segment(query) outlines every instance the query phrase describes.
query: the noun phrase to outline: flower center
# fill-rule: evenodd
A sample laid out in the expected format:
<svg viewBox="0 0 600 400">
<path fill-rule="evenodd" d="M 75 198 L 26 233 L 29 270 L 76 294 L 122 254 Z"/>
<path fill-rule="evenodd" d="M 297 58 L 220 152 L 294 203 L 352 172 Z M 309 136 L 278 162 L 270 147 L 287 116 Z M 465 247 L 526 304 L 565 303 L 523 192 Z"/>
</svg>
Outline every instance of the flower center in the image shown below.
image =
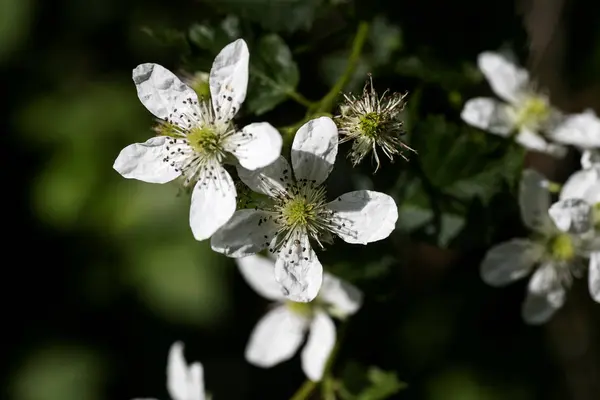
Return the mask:
<svg viewBox="0 0 600 400">
<path fill-rule="evenodd" d="M 371 138 L 375 138 L 378 134 L 380 129 L 381 117 L 380 115 L 374 112 L 370 112 L 365 114 L 360 117 L 359 124 L 359 128 L 362 134 L 366 136 Z"/>
<path fill-rule="evenodd" d="M 305 303 L 290 301 L 289 300 L 284 302 L 289 311 L 295 314 L 305 317 L 310 318 L 313 313 L 313 303 Z"/>
<path fill-rule="evenodd" d="M 550 108 L 546 99 L 539 96 L 531 96 L 525 99 L 516 113 L 516 120 L 515 122 L 518 128 L 526 127 L 531 128 L 536 128 L 548 118 L 550 114 Z"/>
<path fill-rule="evenodd" d="M 285 224 L 289 226 L 307 226 L 316 216 L 315 210 L 316 208 L 314 204 L 310 204 L 304 196 L 300 196 L 292 199 L 286 204 L 284 206 L 282 210 L 282 215 L 285 220 Z"/>
<path fill-rule="evenodd" d="M 191 148 L 198 153 L 209 155 L 213 155 L 217 153 L 221 150 L 221 137 L 212 126 L 205 126 L 192 127 L 187 134 L 187 139 Z"/>
<path fill-rule="evenodd" d="M 551 253 L 554 259 L 564 261 L 572 259 L 574 257 L 575 253 L 572 238 L 567 234 L 559 234 L 550 240 L 549 247 Z"/>
</svg>

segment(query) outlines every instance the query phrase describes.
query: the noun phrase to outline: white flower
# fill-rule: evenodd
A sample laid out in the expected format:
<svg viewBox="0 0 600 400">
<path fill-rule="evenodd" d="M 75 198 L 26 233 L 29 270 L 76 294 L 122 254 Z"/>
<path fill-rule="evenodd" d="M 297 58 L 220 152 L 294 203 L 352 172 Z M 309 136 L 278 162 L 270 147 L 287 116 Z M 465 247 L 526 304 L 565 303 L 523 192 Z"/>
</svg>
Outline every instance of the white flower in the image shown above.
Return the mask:
<svg viewBox="0 0 600 400">
<path fill-rule="evenodd" d="M 536 233 L 531 239 L 519 238 L 497 245 L 488 251 L 481 265 L 481 276 L 486 283 L 493 286 L 503 286 L 533 273 L 529 282 L 527 297 L 523 305 L 522 314 L 525 321 L 531 324 L 540 324 L 545 322 L 564 304 L 567 288 L 571 285 L 573 278 L 579 276 L 584 267 L 582 257 L 584 242 L 581 236 L 561 231 L 557 228 L 549 214 L 550 202 L 550 194 L 547 187 L 549 183 L 543 176 L 532 170 L 525 170 L 521 181 L 519 199 L 523 222 Z M 564 221 L 560 221 L 559 225 L 564 225 Z"/>
<path fill-rule="evenodd" d="M 365 244 L 384 239 L 393 231 L 398 215 L 397 206 L 390 196 L 375 191 L 361 190 L 347 193 L 330 202 L 326 201 L 326 192 L 323 184 L 333 167 L 338 149 L 338 134 L 336 126 L 330 118 L 322 117 L 310 121 L 301 127 L 296 134 L 290 153 L 294 175 L 288 163 L 283 157 L 265 168 L 250 171 L 242 167 L 237 168 L 240 179 L 254 191 L 270 196 L 270 202 L 254 209 L 244 209 L 236 211 L 231 220 L 211 237 L 211 246 L 216 251 L 235 258 L 254 254 L 268 247 L 270 252 L 278 255 L 275 267 L 275 277 L 282 286 L 288 298 L 295 301 L 308 302 L 316 297 L 322 282 L 322 267 L 311 245 L 312 241 L 322 246 L 322 242 L 331 242 L 334 233 L 348 243 Z"/>
<path fill-rule="evenodd" d="M 196 362 L 188 366 L 185 360 L 183 353 L 184 346 L 182 342 L 175 342 L 171 347 L 169 353 L 167 367 L 167 388 L 172 400 L 204 400 L 208 398 L 205 394 L 203 372 L 203 368 L 200 362 Z M 149 398 L 144 399 L 139 398 L 133 400 L 154 400 Z"/>
<path fill-rule="evenodd" d="M 291 358 L 301 345 L 308 331 L 308 339 L 301 353 L 302 368 L 307 377 L 314 381 L 319 381 L 322 377 L 327 361 L 336 341 L 336 329 L 330 315 L 342 319 L 357 312 L 362 305 L 362 293 L 352 285 L 327 273 L 323 277 L 323 286 L 315 301 L 308 303 L 298 303 L 286 301 L 280 286 L 275 280 L 273 274 L 275 263 L 273 259 L 257 255 L 236 259 L 240 271 L 250 286 L 264 298 L 275 301 L 274 305 L 257 324 L 251 334 L 245 353 L 247 361 L 259 367 L 268 368 Z"/>
<path fill-rule="evenodd" d="M 556 225 L 561 231 L 578 236 L 582 243 L 581 253 L 585 256 L 589 258 L 588 269 L 588 285 L 590 294 L 595 301 L 600 302 L 600 186 L 600 181 L 596 181 L 593 185 L 587 187 L 579 192 L 583 194 L 581 198 L 572 197 L 561 199 L 550 207 L 549 213 Z"/>
<path fill-rule="evenodd" d="M 485 52 L 478 56 L 478 66 L 488 81 L 492 89 L 505 103 L 489 98 L 475 98 L 467 101 L 461 114 L 462 119 L 471 125 L 498 135 L 506 137 L 516 132 L 515 140 L 524 147 L 530 150 L 546 153 L 560 157 L 564 156 L 567 148 L 552 142 L 584 148 L 593 148 L 600 147 L 600 121 L 592 110 L 587 110 L 582 113 L 565 116 L 550 105 L 548 96 L 535 91 L 527 71 L 515 65 L 499 53 Z"/>
<path fill-rule="evenodd" d="M 223 167 L 224 162 L 236 159 L 245 168 L 252 169 L 263 167 L 276 160 L 280 153 L 282 142 L 280 134 L 269 123 L 253 123 L 238 131 L 231 121 L 245 99 L 247 87 L 249 54 L 245 41 L 238 39 L 224 48 L 214 60 L 210 74 L 209 83 L 212 103 L 199 100 L 194 90 L 180 81 L 174 74 L 158 64 L 141 64 L 132 71 L 139 98 L 146 108 L 162 121 L 161 136 L 154 137 L 145 142 L 131 145 L 122 150 L 113 166 L 122 176 L 152 183 L 166 183 L 181 176 L 185 178 L 185 185 L 195 185 L 191 198 L 190 225 L 195 238 L 199 240 L 207 239 L 232 216 L 236 206 L 236 191 L 231 176 Z"/>
<path fill-rule="evenodd" d="M 587 150 L 582 153 L 581 161 L 582 169 L 572 174 L 562 187 L 560 195 L 561 200 L 569 198 L 580 198 L 588 200 L 593 200 L 594 194 L 594 187 L 600 183 L 600 155 L 596 152 Z"/>
</svg>

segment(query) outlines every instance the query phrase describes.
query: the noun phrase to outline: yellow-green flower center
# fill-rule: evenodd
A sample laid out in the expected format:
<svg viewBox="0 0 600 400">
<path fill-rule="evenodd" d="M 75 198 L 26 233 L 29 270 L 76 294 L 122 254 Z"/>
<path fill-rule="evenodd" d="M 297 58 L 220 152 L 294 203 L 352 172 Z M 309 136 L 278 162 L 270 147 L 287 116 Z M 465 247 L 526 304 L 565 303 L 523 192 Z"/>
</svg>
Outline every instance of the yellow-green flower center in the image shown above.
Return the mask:
<svg viewBox="0 0 600 400">
<path fill-rule="evenodd" d="M 305 303 L 290 301 L 289 300 L 285 302 L 285 304 L 289 311 L 293 312 L 292 313 L 306 317 L 311 317 L 313 312 L 313 303 Z"/>
<path fill-rule="evenodd" d="M 380 130 L 381 116 L 377 113 L 371 112 L 361 116 L 359 122 L 359 128 L 362 134 L 368 137 L 372 138 L 377 136 Z"/>
<path fill-rule="evenodd" d="M 559 260 L 567 261 L 573 258 L 575 254 L 572 238 L 567 234 L 559 234 L 551 239 L 549 243 L 549 248 L 552 255 L 554 259 Z"/>
<path fill-rule="evenodd" d="M 299 196 L 290 200 L 282 209 L 282 215 L 287 226 L 307 226 L 310 222 L 316 218 L 316 208 L 314 204 L 310 204 L 304 196 Z"/>
<path fill-rule="evenodd" d="M 208 154 L 212 154 L 216 153 L 221 149 L 221 145 L 220 141 L 221 137 L 212 126 L 200 126 L 199 127 L 195 127 L 190 130 L 187 135 L 187 139 L 189 144 L 192 149 L 199 153 Z"/>
<path fill-rule="evenodd" d="M 536 127 L 547 119 L 550 114 L 550 108 L 547 101 L 543 98 L 538 96 L 530 96 L 521 105 L 516 114 L 516 124 L 518 128 L 527 127 Z"/>
</svg>

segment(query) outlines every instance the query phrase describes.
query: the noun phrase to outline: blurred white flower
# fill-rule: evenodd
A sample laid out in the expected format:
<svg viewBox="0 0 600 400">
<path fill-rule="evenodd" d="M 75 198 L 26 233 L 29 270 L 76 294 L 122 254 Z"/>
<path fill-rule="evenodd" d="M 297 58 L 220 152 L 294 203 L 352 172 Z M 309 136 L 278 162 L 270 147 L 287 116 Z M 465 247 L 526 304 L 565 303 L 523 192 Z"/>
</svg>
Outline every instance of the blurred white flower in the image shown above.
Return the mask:
<svg viewBox="0 0 600 400">
<path fill-rule="evenodd" d="M 527 71 L 515 65 L 501 54 L 485 51 L 478 56 L 478 66 L 488 81 L 493 91 L 506 103 L 490 98 L 474 98 L 466 102 L 461 114 L 462 119 L 471 125 L 504 137 L 516 133 L 515 140 L 525 148 L 559 157 L 564 156 L 566 149 L 563 145 L 571 145 L 584 149 L 600 147 L 600 121 L 593 110 L 589 109 L 580 114 L 564 115 L 550 104 L 548 96 L 535 90 Z"/>
<path fill-rule="evenodd" d="M 275 259 L 256 255 L 236 259 L 240 271 L 248 283 L 255 291 L 266 299 L 275 301 L 274 305 L 257 324 L 251 334 L 245 353 L 247 361 L 259 367 L 268 368 L 291 358 L 298 351 L 308 331 L 308 339 L 301 353 L 302 368 L 307 377 L 314 381 L 319 381 L 322 377 L 327 361 L 336 341 L 336 329 L 331 316 L 342 319 L 357 312 L 362 304 L 362 293 L 352 285 L 327 273 L 323 277 L 323 285 L 317 298 L 309 303 L 296 303 L 285 299 L 280 286 L 274 278 L 273 271 L 275 267 Z"/>
<path fill-rule="evenodd" d="M 133 78 L 139 98 L 146 108 L 162 121 L 159 130 L 160 135 L 145 142 L 133 144 L 123 149 L 112 166 L 124 177 L 152 183 L 166 183 L 181 176 L 185 178 L 184 186 L 195 185 L 191 198 L 190 225 L 195 238 L 199 240 L 207 239 L 232 216 L 236 205 L 236 191 L 231 177 L 222 164 L 235 158 L 244 168 L 253 169 L 268 165 L 280 155 L 282 140 L 276 129 L 267 123 L 253 123 L 238 131 L 231 121 L 245 98 L 247 89 L 249 53 L 246 44 L 241 38 L 224 47 L 214 60 L 209 79 L 211 102 L 199 101 L 195 91 L 180 81 L 172 72 L 157 64 L 141 64 L 133 70 Z"/>
<path fill-rule="evenodd" d="M 323 247 L 322 242 L 332 242 L 334 233 L 348 243 L 365 244 L 384 239 L 394 230 L 398 214 L 394 199 L 386 194 L 367 190 L 349 192 L 330 202 L 326 201 L 326 190 L 323 184 L 333 167 L 338 149 L 338 131 L 332 120 L 326 117 L 310 120 L 296 132 L 291 152 L 292 171 L 287 161 L 282 157 L 267 167 L 251 171 L 242 166 L 237 168 L 240 179 L 254 191 L 269 196 L 269 202 L 254 209 L 237 210 L 230 221 L 215 233 L 211 240 L 212 250 L 237 258 L 254 254 L 268 247 L 271 253 L 278 253 L 275 268 L 275 278 L 282 286 L 288 299 L 306 303 L 316 297 L 322 282 L 323 268 L 309 242 L 313 241 Z"/>
<path fill-rule="evenodd" d="M 196 362 L 188 366 L 185 360 L 183 353 L 184 346 L 182 342 L 175 342 L 171 347 L 169 353 L 167 367 L 167 388 L 172 400 L 207 400 L 208 398 L 205 394 L 203 372 L 203 368 L 200 362 Z M 148 398 L 139 398 L 133 400 L 155 400 Z"/>
<path fill-rule="evenodd" d="M 534 170 L 525 170 L 521 181 L 519 198 L 522 220 L 534 233 L 531 239 L 518 238 L 499 244 L 488 251 L 481 265 L 481 274 L 483 281 L 492 286 L 503 286 L 528 275 L 533 272 L 528 287 L 528 293 L 522 309 L 522 316 L 527 323 L 538 324 L 546 322 L 564 303 L 567 290 L 570 286 L 574 277 L 579 277 L 585 269 L 584 261 L 586 242 L 581 235 L 563 231 L 556 226 L 549 213 L 551 197 L 548 188 L 549 182 Z M 565 226 L 564 221 L 559 221 L 559 225 Z"/>
<path fill-rule="evenodd" d="M 581 198 L 587 200 L 593 205 L 594 193 L 594 187 L 600 184 L 600 154 L 594 151 L 587 150 L 582 153 L 581 160 L 582 169 L 572 174 L 562 187 L 560 194 L 560 200 L 571 198 Z"/>
</svg>

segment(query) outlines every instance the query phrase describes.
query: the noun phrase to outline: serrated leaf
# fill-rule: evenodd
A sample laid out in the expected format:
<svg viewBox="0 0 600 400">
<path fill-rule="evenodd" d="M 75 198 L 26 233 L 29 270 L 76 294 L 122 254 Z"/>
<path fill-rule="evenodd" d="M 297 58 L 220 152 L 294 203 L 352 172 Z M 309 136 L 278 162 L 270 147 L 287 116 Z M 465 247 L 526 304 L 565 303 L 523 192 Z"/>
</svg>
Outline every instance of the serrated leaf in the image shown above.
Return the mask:
<svg viewBox="0 0 600 400">
<path fill-rule="evenodd" d="M 287 98 L 289 92 L 295 90 L 299 82 L 299 71 L 289 48 L 282 38 L 275 34 L 271 34 L 261 38 L 251 50 L 252 54 L 250 69 L 250 81 L 249 96 L 246 101 L 245 106 L 248 111 L 260 115 L 272 109 Z"/>
</svg>

